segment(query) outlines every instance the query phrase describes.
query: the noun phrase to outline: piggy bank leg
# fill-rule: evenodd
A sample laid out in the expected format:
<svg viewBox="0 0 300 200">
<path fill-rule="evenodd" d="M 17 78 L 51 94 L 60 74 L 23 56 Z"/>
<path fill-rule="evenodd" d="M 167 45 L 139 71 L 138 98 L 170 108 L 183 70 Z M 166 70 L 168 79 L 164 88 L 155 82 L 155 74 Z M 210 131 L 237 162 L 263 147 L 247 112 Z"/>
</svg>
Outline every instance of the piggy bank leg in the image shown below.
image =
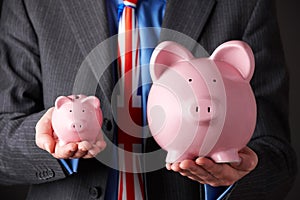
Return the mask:
<svg viewBox="0 0 300 200">
<path fill-rule="evenodd" d="M 166 157 L 166 163 L 173 163 L 178 162 L 178 160 L 182 155 L 183 154 L 177 151 L 168 151 L 168 153 Z"/>
<path fill-rule="evenodd" d="M 241 159 L 238 154 L 238 149 L 227 149 L 229 150 L 219 151 L 221 152 L 216 152 L 210 155 L 211 158 L 217 163 L 221 163 L 236 162 L 240 162 L 241 160 Z"/>
<path fill-rule="evenodd" d="M 168 153 L 166 159 L 166 163 L 171 163 L 180 162 L 184 160 L 191 160 L 195 159 L 195 158 L 194 154 L 192 154 L 189 152 L 184 152 L 184 153 L 180 151 L 168 151 Z"/>
</svg>

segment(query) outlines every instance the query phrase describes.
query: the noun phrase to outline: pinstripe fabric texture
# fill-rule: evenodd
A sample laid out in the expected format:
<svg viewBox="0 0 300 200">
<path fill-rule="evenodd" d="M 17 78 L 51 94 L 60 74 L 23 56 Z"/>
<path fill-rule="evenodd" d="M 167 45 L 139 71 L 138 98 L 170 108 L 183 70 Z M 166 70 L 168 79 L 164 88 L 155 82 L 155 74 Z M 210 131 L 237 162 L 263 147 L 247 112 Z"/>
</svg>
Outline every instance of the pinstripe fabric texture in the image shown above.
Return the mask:
<svg viewBox="0 0 300 200">
<path fill-rule="evenodd" d="M 0 184 L 28 183 L 33 184 L 27 199 L 103 199 L 106 185 L 107 167 L 94 159 L 81 161 L 78 174 L 66 178 L 60 164 L 45 151 L 39 150 L 34 141 L 35 125 L 46 109 L 52 106 L 56 97 L 63 94 L 70 94 L 73 90 L 73 84 L 80 66 L 87 54 L 109 35 L 104 0 L 86 0 L 82 1 L 66 0 L 4 0 L 0 28 L 0 171 Z M 258 109 L 257 127 L 249 145 L 259 156 L 259 166 L 251 173 L 236 183 L 235 187 L 226 199 L 283 199 L 292 184 L 296 171 L 295 154 L 290 145 L 288 118 L 288 76 L 285 66 L 272 0 L 168 0 L 166 9 L 163 27 L 184 33 L 200 43 L 210 53 L 220 44 L 228 40 L 239 39 L 248 43 L 254 51 L 256 62 L 256 70 L 251 83 L 256 96 Z M 147 174 L 147 199 L 202 199 L 199 190 L 199 184 L 177 174 L 162 169 Z M 100 84 L 96 92 L 101 100 L 104 117 L 112 122 L 109 101 L 113 85 L 112 73 L 109 68 L 100 79 L 90 80 Z M 163 30 L 160 40 L 175 40 L 179 43 L 178 38 L 168 35 Z M 147 150 L 155 149 L 155 143 L 149 139 Z M 111 139 L 114 128 L 105 130 L 105 134 Z M 101 62 L 111 56 L 107 53 L 102 56 L 98 64 L 102 66 Z M 193 44 L 187 48 L 193 49 Z"/>
</svg>

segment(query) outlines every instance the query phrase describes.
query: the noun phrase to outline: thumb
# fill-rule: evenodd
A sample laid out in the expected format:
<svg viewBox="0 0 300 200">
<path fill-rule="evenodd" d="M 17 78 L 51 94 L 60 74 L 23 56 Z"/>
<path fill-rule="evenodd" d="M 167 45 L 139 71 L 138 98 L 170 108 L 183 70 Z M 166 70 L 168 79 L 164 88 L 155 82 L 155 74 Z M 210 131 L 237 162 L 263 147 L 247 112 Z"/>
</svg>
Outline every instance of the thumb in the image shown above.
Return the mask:
<svg viewBox="0 0 300 200">
<path fill-rule="evenodd" d="M 231 167 L 233 167 L 235 169 L 243 171 L 251 171 L 256 167 L 258 162 L 258 158 L 256 154 L 253 150 L 248 147 L 245 147 L 239 151 L 239 155 L 241 160 L 240 162 L 230 163 Z"/>
<path fill-rule="evenodd" d="M 52 136 L 47 133 L 40 133 L 36 135 L 36 142 L 37 146 L 49 152 L 50 153 L 54 153 L 55 142 Z"/>
<path fill-rule="evenodd" d="M 46 143 L 44 145 L 44 149 L 50 153 L 50 154 L 54 153 L 55 143 L 56 142 L 52 140 L 54 139 L 50 140 Z"/>
<path fill-rule="evenodd" d="M 37 123 L 35 128 L 36 132 L 35 137 L 35 141 L 38 147 L 47 151 L 50 153 L 54 153 L 55 141 L 53 137 L 53 132 L 51 119 L 53 110 L 53 108 L 50 108 L 41 118 Z"/>
</svg>

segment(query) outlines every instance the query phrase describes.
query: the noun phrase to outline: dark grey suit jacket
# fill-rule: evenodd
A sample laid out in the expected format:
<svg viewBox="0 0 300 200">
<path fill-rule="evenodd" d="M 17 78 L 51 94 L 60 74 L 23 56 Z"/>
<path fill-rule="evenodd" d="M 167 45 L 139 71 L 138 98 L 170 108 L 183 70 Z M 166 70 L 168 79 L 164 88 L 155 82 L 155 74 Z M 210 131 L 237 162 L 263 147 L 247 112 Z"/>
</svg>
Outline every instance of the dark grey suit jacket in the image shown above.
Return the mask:
<svg viewBox="0 0 300 200">
<path fill-rule="evenodd" d="M 71 94 L 78 69 L 86 56 L 100 43 L 108 38 L 109 34 L 104 0 L 86 0 L 82 1 L 66 0 L 5 0 L 3 4 L 0 35 L 0 178 L 0 184 L 9 184 L 28 183 L 32 185 L 27 199 L 103 199 L 106 187 L 108 168 L 95 159 L 81 160 L 78 174 L 69 176 L 65 174 L 63 169 L 56 159 L 35 145 L 35 125 L 47 108 L 52 107 L 57 96 Z M 283 199 L 293 182 L 296 172 L 296 160 L 294 152 L 291 148 L 288 121 L 288 76 L 285 66 L 272 0 L 168 0 L 163 23 L 163 27 L 181 32 L 196 40 L 210 53 L 220 44 L 229 40 L 243 40 L 251 46 L 255 54 L 256 66 L 255 74 L 251 83 L 256 96 L 258 112 L 257 124 L 255 132 L 249 146 L 258 154 L 259 162 L 256 169 L 237 183 L 231 193 L 226 196 L 230 199 Z M 178 174 L 162 169 L 146 174 L 147 190 L 148 199 L 203 199 L 200 185 Z M 113 122 L 109 100 L 113 86 L 113 71 L 108 68 L 99 81 L 100 86 L 96 92 L 102 102 L 102 107 L 106 123 L 103 129 L 107 137 L 111 139 L 115 128 L 108 125 Z M 161 40 L 178 40 L 162 32 Z M 148 141 L 147 146 L 150 150 L 155 145 L 153 141 Z"/>
</svg>

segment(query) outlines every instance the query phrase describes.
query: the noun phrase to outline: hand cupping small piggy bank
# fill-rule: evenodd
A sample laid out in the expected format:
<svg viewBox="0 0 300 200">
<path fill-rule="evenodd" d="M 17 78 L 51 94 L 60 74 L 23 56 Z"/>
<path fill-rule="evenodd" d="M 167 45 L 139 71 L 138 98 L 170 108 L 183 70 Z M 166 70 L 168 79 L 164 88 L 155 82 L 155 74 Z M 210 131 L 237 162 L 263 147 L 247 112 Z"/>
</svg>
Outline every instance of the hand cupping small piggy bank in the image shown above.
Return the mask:
<svg viewBox="0 0 300 200">
<path fill-rule="evenodd" d="M 241 41 L 232 41 L 224 43 L 217 48 L 209 58 L 194 58 L 192 54 L 185 48 L 174 42 L 166 41 L 158 45 L 153 52 L 150 63 L 150 72 L 153 83 L 148 97 L 147 112 L 148 121 L 150 130 L 154 138 L 159 145 L 168 152 L 166 160 L 167 163 L 179 162 L 186 159 L 194 159 L 199 156 L 204 156 L 212 158 L 216 162 L 236 162 L 240 161 L 238 151 L 247 145 L 254 131 L 256 123 L 256 104 L 253 92 L 249 83 L 254 71 L 254 57 L 252 51 L 248 45 Z"/>
<path fill-rule="evenodd" d="M 58 139 L 61 146 L 68 143 L 73 142 L 87 141 L 93 144 L 100 140 L 103 142 L 103 148 L 106 144 L 103 138 L 102 132 L 101 128 L 103 119 L 102 112 L 100 108 L 100 102 L 98 98 L 94 96 L 76 95 L 72 95 L 68 96 L 61 96 L 56 99 L 55 103 L 55 107 L 52 116 L 52 125 L 54 132 Z"/>
</svg>

